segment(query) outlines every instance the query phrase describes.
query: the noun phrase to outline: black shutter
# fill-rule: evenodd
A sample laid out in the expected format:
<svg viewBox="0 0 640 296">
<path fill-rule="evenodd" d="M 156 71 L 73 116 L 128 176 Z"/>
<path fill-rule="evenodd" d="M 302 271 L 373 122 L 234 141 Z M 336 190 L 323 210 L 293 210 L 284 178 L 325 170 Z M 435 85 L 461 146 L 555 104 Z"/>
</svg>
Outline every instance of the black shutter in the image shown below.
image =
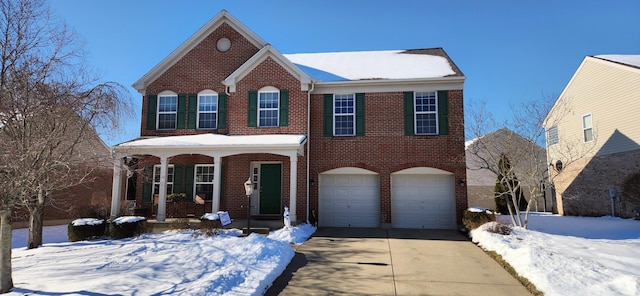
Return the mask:
<svg viewBox="0 0 640 296">
<path fill-rule="evenodd" d="M 333 94 L 325 94 L 324 97 L 324 136 L 327 137 L 331 137 L 334 135 L 333 132 Z"/>
<path fill-rule="evenodd" d="M 220 129 L 225 129 L 226 127 L 227 111 L 227 97 L 226 93 L 222 93 L 218 95 L 218 101 L 217 128 Z"/>
<path fill-rule="evenodd" d="M 287 90 L 281 90 L 280 93 L 280 100 L 279 121 L 279 126 L 288 126 L 289 123 L 288 119 L 289 103 L 289 91 Z"/>
<path fill-rule="evenodd" d="M 156 129 L 156 125 L 157 95 L 147 95 L 147 116 L 146 129 L 149 130 L 154 130 Z"/>
<path fill-rule="evenodd" d="M 415 135 L 414 126 L 414 92 L 404 92 L 404 107 L 405 135 L 410 136 Z"/>
<path fill-rule="evenodd" d="M 438 101 L 438 117 L 439 135 L 449 135 L 449 129 L 448 106 L 448 91 L 437 91 Z"/>
<path fill-rule="evenodd" d="M 365 94 L 363 93 L 357 93 L 355 94 L 356 98 L 355 102 L 356 124 L 356 136 L 364 136 L 365 134 Z"/>
<path fill-rule="evenodd" d="M 258 95 L 257 91 L 254 90 L 250 90 L 248 94 L 248 126 L 251 127 L 256 127 L 257 125 L 257 107 Z"/>
</svg>

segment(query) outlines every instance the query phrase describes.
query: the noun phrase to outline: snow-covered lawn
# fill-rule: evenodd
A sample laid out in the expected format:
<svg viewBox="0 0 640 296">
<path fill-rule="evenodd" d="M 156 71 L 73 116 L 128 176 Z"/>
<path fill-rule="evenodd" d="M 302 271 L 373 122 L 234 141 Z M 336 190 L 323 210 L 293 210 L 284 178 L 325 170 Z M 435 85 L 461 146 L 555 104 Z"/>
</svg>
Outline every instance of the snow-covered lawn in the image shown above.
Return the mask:
<svg viewBox="0 0 640 296">
<path fill-rule="evenodd" d="M 609 217 L 594 218 L 584 217 L 570 217 L 539 213 L 534 213 L 530 218 L 528 230 L 519 228 L 514 229 L 510 235 L 503 235 L 486 232 L 488 224 L 472 232 L 473 240 L 483 248 L 497 252 L 521 275 L 528 279 L 547 296 L 558 295 L 640 295 L 640 220 L 624 219 Z M 508 225 L 508 217 L 500 217 L 499 220 Z"/>
<path fill-rule="evenodd" d="M 270 233 L 267 237 L 257 234 L 240 238 L 240 230 L 226 230 L 223 234 L 212 237 L 200 235 L 198 231 L 167 231 L 163 233 L 147 234 L 132 239 L 67 242 L 66 225 L 45 227 L 43 239 L 45 244 L 38 249 L 25 250 L 27 229 L 14 230 L 12 255 L 14 290 L 10 295 L 160 295 L 261 295 L 284 270 L 295 254 L 289 243 L 301 244 L 313 234 L 316 228 L 304 223 L 289 230 L 281 229 Z"/>
</svg>

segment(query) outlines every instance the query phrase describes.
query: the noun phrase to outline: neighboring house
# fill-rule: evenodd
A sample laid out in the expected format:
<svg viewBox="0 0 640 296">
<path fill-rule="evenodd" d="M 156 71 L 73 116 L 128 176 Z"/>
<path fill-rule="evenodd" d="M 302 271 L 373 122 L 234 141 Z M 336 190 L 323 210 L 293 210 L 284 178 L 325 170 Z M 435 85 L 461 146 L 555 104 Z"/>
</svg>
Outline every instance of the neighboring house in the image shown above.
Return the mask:
<svg viewBox="0 0 640 296">
<path fill-rule="evenodd" d="M 619 190 L 629 176 L 640 172 L 640 126 L 637 121 L 640 110 L 640 55 L 600 55 L 598 56 L 586 56 L 561 94 L 545 120 L 544 126 L 547 132 L 547 145 L 550 177 L 555 189 L 559 214 L 595 216 L 607 215 L 634 216 L 634 210 L 640 210 L 640 205 L 633 202 Z"/>
<path fill-rule="evenodd" d="M 467 169 L 467 193 L 469 206 L 478 206 L 495 210 L 496 206 L 494 197 L 497 176 L 494 172 L 500 158 L 500 154 L 504 153 L 510 157 L 510 161 L 514 162 L 514 171 L 519 180 L 524 183 L 536 180 L 535 184 L 522 184 L 523 192 L 527 200 L 531 201 L 532 186 L 541 186 L 541 182 L 545 182 L 546 174 L 545 160 L 546 162 L 545 149 L 514 132 L 505 128 L 466 142 L 465 145 Z M 546 191 L 544 196 L 536 199 L 531 205 L 530 211 L 553 211 L 553 203 L 550 195 Z M 533 166 L 534 162 L 538 162 L 538 167 Z M 494 167 L 493 171 L 487 167 Z"/>
<path fill-rule="evenodd" d="M 249 178 L 255 183 L 250 208 L 251 217 L 257 219 L 282 219 L 283 207 L 289 205 L 291 223 L 307 222 L 313 210 L 317 213 L 319 226 L 425 228 L 455 228 L 467 203 L 465 180 L 463 113 L 463 74 L 441 48 L 409 50 L 292 54 L 285 56 L 223 10 L 133 85 L 142 95 L 142 122 L 140 138 L 114 146 L 116 161 L 111 216 L 117 216 L 121 200 L 134 198 L 139 206 L 159 205 L 153 211 L 159 221 L 171 214 L 172 206 L 165 203 L 168 193 L 185 193 L 189 200 L 198 201 L 207 212 L 225 210 L 234 218 L 247 219 L 247 201 L 243 184 Z M 128 178 L 126 198 L 124 194 L 124 164 L 133 161 L 135 165 L 129 167 L 145 172 L 142 178 Z"/>
</svg>

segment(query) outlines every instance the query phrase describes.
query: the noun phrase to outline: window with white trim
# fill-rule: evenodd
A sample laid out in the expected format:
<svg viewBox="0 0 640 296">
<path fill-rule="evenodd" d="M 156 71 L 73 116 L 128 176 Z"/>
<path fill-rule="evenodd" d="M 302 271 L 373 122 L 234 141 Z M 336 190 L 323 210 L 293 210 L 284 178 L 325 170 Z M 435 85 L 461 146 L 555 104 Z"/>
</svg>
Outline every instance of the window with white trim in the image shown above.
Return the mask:
<svg viewBox="0 0 640 296">
<path fill-rule="evenodd" d="M 582 120 L 583 132 L 583 136 L 584 142 L 589 142 L 593 140 L 593 132 L 592 115 L 590 114 L 585 114 L 587 115 L 583 115 Z"/>
<path fill-rule="evenodd" d="M 279 127 L 279 106 L 280 104 L 279 99 L 280 91 L 273 87 L 265 87 L 258 92 L 258 127 Z"/>
<path fill-rule="evenodd" d="M 437 97 L 436 92 L 414 92 L 415 130 L 415 135 L 427 135 L 438 134 L 438 122 Z"/>
<path fill-rule="evenodd" d="M 209 91 L 204 91 L 198 94 L 197 124 L 197 129 L 217 129 L 218 95 L 216 92 L 208 90 Z"/>
<path fill-rule="evenodd" d="M 153 195 L 158 194 L 159 194 L 161 170 L 161 166 L 159 165 L 154 165 L 153 189 Z M 168 166 L 167 181 L 167 189 L 166 193 L 167 195 L 173 193 L 174 172 L 174 168 L 173 164 Z"/>
<path fill-rule="evenodd" d="M 158 95 L 157 118 L 157 129 L 161 130 L 165 130 L 176 129 L 177 117 L 177 112 L 178 96 L 170 92 L 166 92 L 169 94 L 163 94 L 164 92 Z"/>
<path fill-rule="evenodd" d="M 214 165 L 195 165 L 195 176 L 194 181 L 195 191 L 194 189 L 195 195 L 206 201 L 211 201 L 213 197 L 214 179 Z"/>
<path fill-rule="evenodd" d="M 548 144 L 551 145 L 557 144 L 559 142 L 558 133 L 558 129 L 556 125 L 554 125 L 547 130 L 547 134 Z"/>
<path fill-rule="evenodd" d="M 355 94 L 334 94 L 334 136 L 351 136 L 355 135 Z"/>
</svg>

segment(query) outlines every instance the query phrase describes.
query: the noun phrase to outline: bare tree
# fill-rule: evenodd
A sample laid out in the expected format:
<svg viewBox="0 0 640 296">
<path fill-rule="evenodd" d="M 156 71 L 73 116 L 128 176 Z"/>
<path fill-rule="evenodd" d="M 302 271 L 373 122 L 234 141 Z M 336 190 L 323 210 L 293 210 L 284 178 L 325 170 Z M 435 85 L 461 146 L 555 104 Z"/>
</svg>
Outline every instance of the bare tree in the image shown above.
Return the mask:
<svg viewBox="0 0 640 296">
<path fill-rule="evenodd" d="M 488 170 L 498 177 L 497 183 L 503 184 L 503 198 L 510 198 L 510 201 L 505 201 L 507 205 L 519 205 L 518 197 L 521 190 L 528 192 L 528 204 L 523 214 L 518 206 L 507 206 L 513 226 L 527 227 L 529 211 L 532 203 L 536 203 L 542 195 L 540 183 L 546 179 L 547 174 L 546 155 L 542 146 L 545 141 L 545 133 L 542 123 L 551 107 L 553 102 L 549 100 L 538 100 L 511 107 L 514 116 L 502 122 L 497 122 L 490 111 L 486 110 L 486 102 L 470 102 L 472 106 L 467 108 L 466 129 L 466 135 L 474 138 L 473 145 L 468 146 L 467 153 L 471 153 L 473 161 L 467 163 L 468 168 L 472 170 Z M 509 159 L 509 166 L 504 165 L 504 159 Z M 519 183 L 512 180 L 517 174 Z"/>
<path fill-rule="evenodd" d="M 115 129 L 123 117 L 131 113 L 130 97 L 124 88 L 116 83 L 101 83 L 89 70 L 76 37 L 64 24 L 52 18 L 48 7 L 43 0 L 0 0 L 0 189 L 0 236 L 0 293 L 11 291 L 13 286 L 11 278 L 11 215 L 15 206 L 24 206 L 30 210 L 30 231 L 28 245 L 30 249 L 42 244 L 42 226 L 45 200 L 53 192 L 89 181 L 91 174 L 104 160 L 90 147 L 96 147 L 95 130 Z"/>
</svg>

